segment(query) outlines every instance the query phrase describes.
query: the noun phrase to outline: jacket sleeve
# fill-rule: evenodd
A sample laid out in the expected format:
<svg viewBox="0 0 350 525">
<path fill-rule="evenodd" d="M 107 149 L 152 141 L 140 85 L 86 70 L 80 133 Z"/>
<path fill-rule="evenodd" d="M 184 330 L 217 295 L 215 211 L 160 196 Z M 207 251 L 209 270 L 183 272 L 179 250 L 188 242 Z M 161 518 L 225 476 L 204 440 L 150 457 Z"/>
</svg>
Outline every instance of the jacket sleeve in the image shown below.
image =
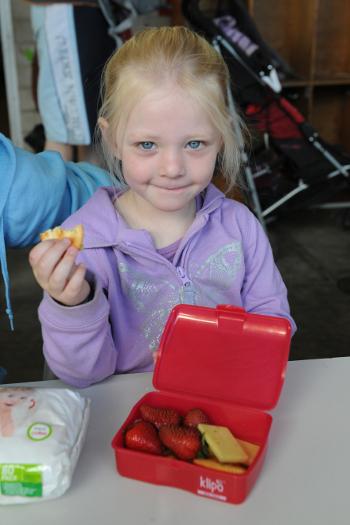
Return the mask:
<svg viewBox="0 0 350 525">
<path fill-rule="evenodd" d="M 0 215 L 2 222 L 5 245 L 13 247 L 28 246 L 37 242 L 39 233 L 60 224 L 71 214 L 81 207 L 95 191 L 100 186 L 112 186 L 112 179 L 106 171 L 94 165 L 87 163 L 81 163 L 65 162 L 58 152 L 45 152 L 38 154 L 34 154 L 14 146 L 10 140 L 0 133 Z"/>
<path fill-rule="evenodd" d="M 117 350 L 112 335 L 109 320 L 109 304 L 98 279 L 96 279 L 94 296 L 92 300 L 84 304 L 73 307 L 68 307 L 57 303 L 46 292 L 38 310 L 44 343 L 43 348 L 44 355 L 51 370 L 63 381 L 78 388 L 83 388 L 100 381 L 113 374 L 116 370 L 117 356 Z"/>
<path fill-rule="evenodd" d="M 247 212 L 252 216 L 249 221 L 250 225 L 250 231 L 245 243 L 245 276 L 243 284 L 242 293 L 243 306 L 249 312 L 257 313 L 287 318 L 290 322 L 293 335 L 296 330 L 296 325 L 291 315 L 287 295 L 287 290 L 280 273 L 274 261 L 271 245 L 260 223 L 251 212 Z"/>
</svg>

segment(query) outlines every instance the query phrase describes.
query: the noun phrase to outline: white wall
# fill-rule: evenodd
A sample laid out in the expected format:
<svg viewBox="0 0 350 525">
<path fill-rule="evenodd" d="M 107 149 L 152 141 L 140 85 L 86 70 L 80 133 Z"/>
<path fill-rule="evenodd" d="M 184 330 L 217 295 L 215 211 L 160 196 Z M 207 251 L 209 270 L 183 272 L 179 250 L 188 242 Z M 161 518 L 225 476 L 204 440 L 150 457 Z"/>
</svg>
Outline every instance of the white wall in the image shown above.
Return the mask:
<svg viewBox="0 0 350 525">
<path fill-rule="evenodd" d="M 40 122 L 40 116 L 36 111 L 32 95 L 32 86 L 31 81 L 32 77 L 31 64 L 25 56 L 27 50 L 34 51 L 34 41 L 30 21 L 30 8 L 29 3 L 23 0 L 11 0 L 12 12 L 16 53 L 16 60 L 17 64 L 19 96 L 21 113 L 22 131 L 23 137 L 32 130 L 34 126 Z"/>
</svg>

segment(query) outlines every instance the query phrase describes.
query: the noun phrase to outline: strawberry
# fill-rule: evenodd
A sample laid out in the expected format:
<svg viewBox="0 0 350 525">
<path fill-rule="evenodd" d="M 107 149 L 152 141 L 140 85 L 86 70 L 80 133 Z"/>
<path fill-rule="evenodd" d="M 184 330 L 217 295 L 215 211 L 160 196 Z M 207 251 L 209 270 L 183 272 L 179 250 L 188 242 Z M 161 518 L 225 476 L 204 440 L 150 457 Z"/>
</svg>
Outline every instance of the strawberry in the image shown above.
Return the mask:
<svg viewBox="0 0 350 525">
<path fill-rule="evenodd" d="M 157 430 L 150 422 L 142 421 L 137 421 L 126 430 L 124 436 L 124 441 L 126 448 L 128 448 L 152 454 L 162 454 L 163 448 L 159 438 Z"/>
<path fill-rule="evenodd" d="M 177 458 L 185 460 L 190 460 L 196 457 L 201 447 L 201 442 L 200 435 L 197 429 L 194 428 L 175 426 L 176 425 L 162 426 L 159 431 L 159 436 L 162 443 L 175 454 Z"/>
<path fill-rule="evenodd" d="M 179 425 L 181 421 L 181 417 L 179 413 L 175 410 L 171 408 L 155 407 L 145 404 L 140 405 L 140 411 L 142 419 L 149 422 L 153 423 L 158 429 L 165 425 Z"/>
<path fill-rule="evenodd" d="M 197 428 L 198 423 L 199 424 L 209 424 L 210 422 L 209 418 L 208 417 L 202 410 L 198 408 L 195 408 L 188 411 L 184 419 L 184 425 L 188 427 L 193 427 Z"/>
</svg>

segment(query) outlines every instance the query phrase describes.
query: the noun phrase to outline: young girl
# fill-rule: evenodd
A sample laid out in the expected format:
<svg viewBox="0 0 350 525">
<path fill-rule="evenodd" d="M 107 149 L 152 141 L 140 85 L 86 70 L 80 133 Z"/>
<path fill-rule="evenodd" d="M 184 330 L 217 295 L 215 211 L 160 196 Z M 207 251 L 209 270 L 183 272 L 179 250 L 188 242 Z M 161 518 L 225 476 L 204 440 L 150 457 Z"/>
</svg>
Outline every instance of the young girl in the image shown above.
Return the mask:
<svg viewBox="0 0 350 525">
<path fill-rule="evenodd" d="M 104 98 L 99 120 L 102 143 L 110 169 L 123 183 L 123 188 L 100 188 L 84 206 L 63 224 L 67 229 L 81 222 L 85 229 L 84 251 L 78 253 L 66 240 L 41 242 L 31 251 L 30 260 L 35 277 L 45 292 L 39 311 L 44 342 L 44 353 L 49 366 L 58 377 L 72 385 L 83 387 L 117 373 L 152 370 L 153 365 L 152 352 L 156 350 L 170 310 L 178 303 L 189 303 L 214 307 L 218 304 L 240 305 L 250 312 L 287 317 L 295 328 L 289 312 L 286 288 L 274 263 L 270 245 L 262 227 L 245 205 L 226 198 L 211 182 L 217 170 L 223 174 L 229 187 L 234 186 L 239 168 L 239 152 L 227 104 L 228 70 L 220 55 L 202 38 L 184 27 L 164 27 L 144 30 L 128 41 L 111 57 L 105 69 Z"/>
</svg>

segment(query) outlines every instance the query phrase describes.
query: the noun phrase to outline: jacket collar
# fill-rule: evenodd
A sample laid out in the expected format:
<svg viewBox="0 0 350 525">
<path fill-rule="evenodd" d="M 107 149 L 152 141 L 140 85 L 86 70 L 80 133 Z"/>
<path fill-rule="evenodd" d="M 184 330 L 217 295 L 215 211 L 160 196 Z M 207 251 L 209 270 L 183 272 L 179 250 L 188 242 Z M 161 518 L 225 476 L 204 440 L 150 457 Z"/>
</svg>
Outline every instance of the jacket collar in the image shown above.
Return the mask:
<svg viewBox="0 0 350 525">
<path fill-rule="evenodd" d="M 84 247 L 88 249 L 91 248 L 100 248 L 118 245 L 126 240 L 131 243 L 144 244 L 148 245 L 150 241 L 150 236 L 147 231 L 131 229 L 116 211 L 113 202 L 124 190 L 112 187 L 100 187 L 83 207 L 68 219 L 64 222 L 63 226 L 67 228 L 73 227 L 80 222 L 85 225 L 85 232 Z M 210 183 L 203 196 L 203 204 L 196 216 L 208 215 L 220 206 L 225 195 L 217 188 Z"/>
</svg>

